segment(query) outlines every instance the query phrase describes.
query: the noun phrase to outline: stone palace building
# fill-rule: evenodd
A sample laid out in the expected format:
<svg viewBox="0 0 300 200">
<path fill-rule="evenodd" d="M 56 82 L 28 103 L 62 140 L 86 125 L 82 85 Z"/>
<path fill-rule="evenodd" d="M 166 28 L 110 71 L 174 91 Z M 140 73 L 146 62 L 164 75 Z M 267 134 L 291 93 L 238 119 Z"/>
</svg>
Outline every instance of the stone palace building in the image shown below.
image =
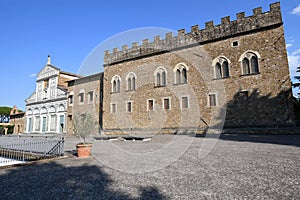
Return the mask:
<svg viewBox="0 0 300 200">
<path fill-rule="evenodd" d="M 207 22 L 204 29 L 199 29 L 198 25 L 191 27 L 191 31 L 179 30 L 177 36 L 167 33 L 164 40 L 157 36 L 152 43 L 147 39 L 143 40 L 142 44 L 133 43 L 131 47 L 123 46 L 122 50 L 114 49 L 113 52 L 106 51 L 104 61 L 104 85 L 103 130 L 107 133 L 140 133 L 144 132 L 175 133 L 179 131 L 198 130 L 204 130 L 208 127 L 221 128 L 272 127 L 295 125 L 291 98 L 291 85 L 280 5 L 279 3 L 273 3 L 268 12 L 262 12 L 262 8 L 253 9 L 253 16 L 245 16 L 244 12 L 237 14 L 235 20 L 225 17 L 221 19 L 221 24 L 215 25 L 213 21 Z"/>
<path fill-rule="evenodd" d="M 67 130 L 65 124 L 66 113 L 71 121 L 74 109 L 83 110 L 82 105 L 90 106 L 89 110 L 93 115 L 98 116 L 99 129 L 107 134 L 121 134 L 172 133 L 205 130 L 209 127 L 218 128 L 280 127 L 295 126 L 294 117 L 291 99 L 291 85 L 284 34 L 280 3 L 272 3 L 268 12 L 263 12 L 261 8 L 254 8 L 252 16 L 246 16 L 244 12 L 238 13 L 234 21 L 227 17 L 222 18 L 220 24 L 214 25 L 213 21 L 206 23 L 204 28 L 200 29 L 198 25 L 192 26 L 189 33 L 182 29 L 175 36 L 168 32 L 163 40 L 158 35 L 152 42 L 147 39 L 143 40 L 141 44 L 134 42 L 130 48 L 126 45 L 120 50 L 116 48 L 111 52 L 106 50 L 104 58 L 104 73 L 85 78 L 76 84 L 78 76 L 63 72 L 48 63 L 38 75 L 36 91 L 26 101 L 26 132 L 48 132 L 63 133 Z"/>
</svg>

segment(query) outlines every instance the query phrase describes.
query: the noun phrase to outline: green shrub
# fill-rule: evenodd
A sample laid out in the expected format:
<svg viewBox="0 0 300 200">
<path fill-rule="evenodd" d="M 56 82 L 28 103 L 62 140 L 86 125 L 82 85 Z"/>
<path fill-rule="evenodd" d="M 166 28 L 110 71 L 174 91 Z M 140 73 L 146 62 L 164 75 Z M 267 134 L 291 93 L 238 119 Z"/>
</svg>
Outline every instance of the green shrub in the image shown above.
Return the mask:
<svg viewBox="0 0 300 200">
<path fill-rule="evenodd" d="M 8 134 L 13 134 L 14 127 L 15 126 L 11 125 L 6 127 L 8 128 L 7 133 Z M 5 127 L 4 126 L 0 126 L 0 135 L 4 135 L 5 133 Z"/>
</svg>

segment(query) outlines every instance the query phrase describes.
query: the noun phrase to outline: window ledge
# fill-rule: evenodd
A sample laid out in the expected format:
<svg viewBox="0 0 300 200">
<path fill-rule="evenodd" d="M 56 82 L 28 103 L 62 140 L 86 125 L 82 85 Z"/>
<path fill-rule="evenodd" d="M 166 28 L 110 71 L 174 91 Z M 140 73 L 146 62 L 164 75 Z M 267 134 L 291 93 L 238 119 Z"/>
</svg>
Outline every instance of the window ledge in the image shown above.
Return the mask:
<svg viewBox="0 0 300 200">
<path fill-rule="evenodd" d="M 246 76 L 259 75 L 261 73 L 259 72 L 257 73 L 253 73 L 245 74 L 241 74 L 240 77 Z"/>
<path fill-rule="evenodd" d="M 166 85 L 158 85 L 154 86 L 154 88 L 157 88 L 166 87 Z"/>
<path fill-rule="evenodd" d="M 111 92 L 111 94 L 116 94 L 121 92 Z"/>
<path fill-rule="evenodd" d="M 125 90 L 125 92 L 132 92 L 137 91 L 135 89 L 133 90 Z"/>
<path fill-rule="evenodd" d="M 217 80 L 228 79 L 232 77 L 230 76 L 227 77 L 217 78 L 212 79 L 215 80 Z"/>
<path fill-rule="evenodd" d="M 176 83 L 173 85 L 185 85 L 189 83 L 187 82 L 183 83 Z"/>
</svg>

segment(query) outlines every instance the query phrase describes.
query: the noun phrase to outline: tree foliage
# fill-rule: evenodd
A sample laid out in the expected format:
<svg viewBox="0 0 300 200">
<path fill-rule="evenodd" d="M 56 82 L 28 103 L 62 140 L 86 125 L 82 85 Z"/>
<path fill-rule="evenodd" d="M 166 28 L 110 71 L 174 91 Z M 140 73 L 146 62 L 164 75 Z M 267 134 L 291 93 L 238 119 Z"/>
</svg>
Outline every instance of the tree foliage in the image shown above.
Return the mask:
<svg viewBox="0 0 300 200">
<path fill-rule="evenodd" d="M 297 83 L 293 83 L 293 85 L 292 83 L 293 87 L 300 87 L 300 75 L 297 75 L 293 77 L 299 81 Z M 300 71 L 300 66 L 298 66 L 296 72 L 299 73 Z"/>
<path fill-rule="evenodd" d="M 2 106 L 4 107 L 0 107 L 0 123 L 8 123 L 10 119 L 10 112 L 12 109 L 13 108 Z"/>
<path fill-rule="evenodd" d="M 74 134 L 81 138 L 83 144 L 87 142 L 85 140 L 86 138 L 86 137 L 93 133 L 95 133 L 96 129 L 95 121 L 94 117 L 90 114 L 86 112 L 82 113 L 75 113 L 72 122 Z"/>
<path fill-rule="evenodd" d="M 13 132 L 13 130 L 14 126 L 10 126 L 12 125 L 8 126 L 0 126 L 0 135 L 4 135 L 5 133 L 5 128 L 8 128 L 7 133 L 8 134 L 12 134 Z"/>
<path fill-rule="evenodd" d="M 13 109 L 11 107 L 7 107 L 3 106 L 2 108 L 0 105 L 0 115 L 10 115 L 10 111 Z"/>
<path fill-rule="evenodd" d="M 296 119 L 300 119 L 300 99 L 298 98 L 293 97 L 292 100 L 294 106 L 294 110 Z"/>
</svg>

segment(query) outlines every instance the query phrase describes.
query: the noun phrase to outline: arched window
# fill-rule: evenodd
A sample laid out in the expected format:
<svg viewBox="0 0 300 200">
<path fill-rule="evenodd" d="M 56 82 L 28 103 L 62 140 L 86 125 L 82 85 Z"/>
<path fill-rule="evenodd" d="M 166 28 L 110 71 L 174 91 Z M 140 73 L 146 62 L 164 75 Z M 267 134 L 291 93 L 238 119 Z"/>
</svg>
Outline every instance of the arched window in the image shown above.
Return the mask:
<svg viewBox="0 0 300 200">
<path fill-rule="evenodd" d="M 215 58 L 213 61 L 214 70 L 215 78 L 218 79 L 226 78 L 230 77 L 230 73 L 229 66 L 230 62 L 227 58 L 223 56 L 218 56 L 220 57 Z"/>
<path fill-rule="evenodd" d="M 117 83 L 117 91 L 115 92 L 120 92 L 120 80 L 118 78 Z"/>
<path fill-rule="evenodd" d="M 164 70 L 162 73 L 162 84 L 161 85 L 165 86 L 166 84 L 166 74 Z"/>
<path fill-rule="evenodd" d="M 250 51 L 245 51 L 247 52 L 243 53 L 239 60 L 241 62 L 242 66 L 242 74 L 245 75 L 254 74 L 258 74 L 259 72 L 259 62 L 260 54 L 259 56 L 258 52 Z"/>
<path fill-rule="evenodd" d="M 116 75 L 112 78 L 111 82 L 112 86 L 112 91 L 113 93 L 117 93 L 121 91 L 120 90 L 121 78 L 117 75 Z"/>
<path fill-rule="evenodd" d="M 116 92 L 117 88 L 116 90 L 117 86 L 116 80 L 114 80 L 113 83 L 113 87 L 112 92 Z"/>
<path fill-rule="evenodd" d="M 188 68 L 185 63 L 180 63 L 176 65 L 174 69 L 175 75 L 175 84 L 183 84 L 187 83 L 187 74 Z"/>
<path fill-rule="evenodd" d="M 229 77 L 229 71 L 228 62 L 226 61 L 224 61 L 222 65 L 222 72 L 223 78 Z"/>
<path fill-rule="evenodd" d="M 154 73 L 155 79 L 155 86 L 166 86 L 167 82 L 167 76 L 166 69 L 162 67 L 160 67 L 156 69 Z"/>
<path fill-rule="evenodd" d="M 250 70 L 249 61 L 247 58 L 244 58 L 243 61 L 243 74 L 245 75 L 250 74 Z"/>
<path fill-rule="evenodd" d="M 160 76 L 161 76 L 160 73 L 157 73 L 156 80 L 156 85 L 159 86 L 161 85 Z"/>
<path fill-rule="evenodd" d="M 222 78 L 222 72 L 220 63 L 217 63 L 215 68 L 216 78 Z"/>
<path fill-rule="evenodd" d="M 136 86 L 135 87 L 136 81 L 136 76 L 133 72 L 129 72 L 131 73 L 127 74 L 126 78 L 127 84 L 127 91 L 130 91 L 135 90 Z"/>
<path fill-rule="evenodd" d="M 134 77 L 132 77 L 132 89 L 135 90 L 136 88 L 136 78 Z"/>
<path fill-rule="evenodd" d="M 180 84 L 181 82 L 181 72 L 178 68 L 176 71 L 176 84 Z"/>
<path fill-rule="evenodd" d="M 251 59 L 251 67 L 252 73 L 258 73 L 259 72 L 258 65 L 258 60 L 256 56 L 254 54 Z"/>
<path fill-rule="evenodd" d="M 132 89 L 131 83 L 132 85 L 132 81 L 130 77 L 128 80 L 127 78 L 127 90 L 132 90 L 131 87 Z"/>
<path fill-rule="evenodd" d="M 187 83 L 187 71 L 184 67 L 182 70 L 182 83 Z"/>
</svg>

